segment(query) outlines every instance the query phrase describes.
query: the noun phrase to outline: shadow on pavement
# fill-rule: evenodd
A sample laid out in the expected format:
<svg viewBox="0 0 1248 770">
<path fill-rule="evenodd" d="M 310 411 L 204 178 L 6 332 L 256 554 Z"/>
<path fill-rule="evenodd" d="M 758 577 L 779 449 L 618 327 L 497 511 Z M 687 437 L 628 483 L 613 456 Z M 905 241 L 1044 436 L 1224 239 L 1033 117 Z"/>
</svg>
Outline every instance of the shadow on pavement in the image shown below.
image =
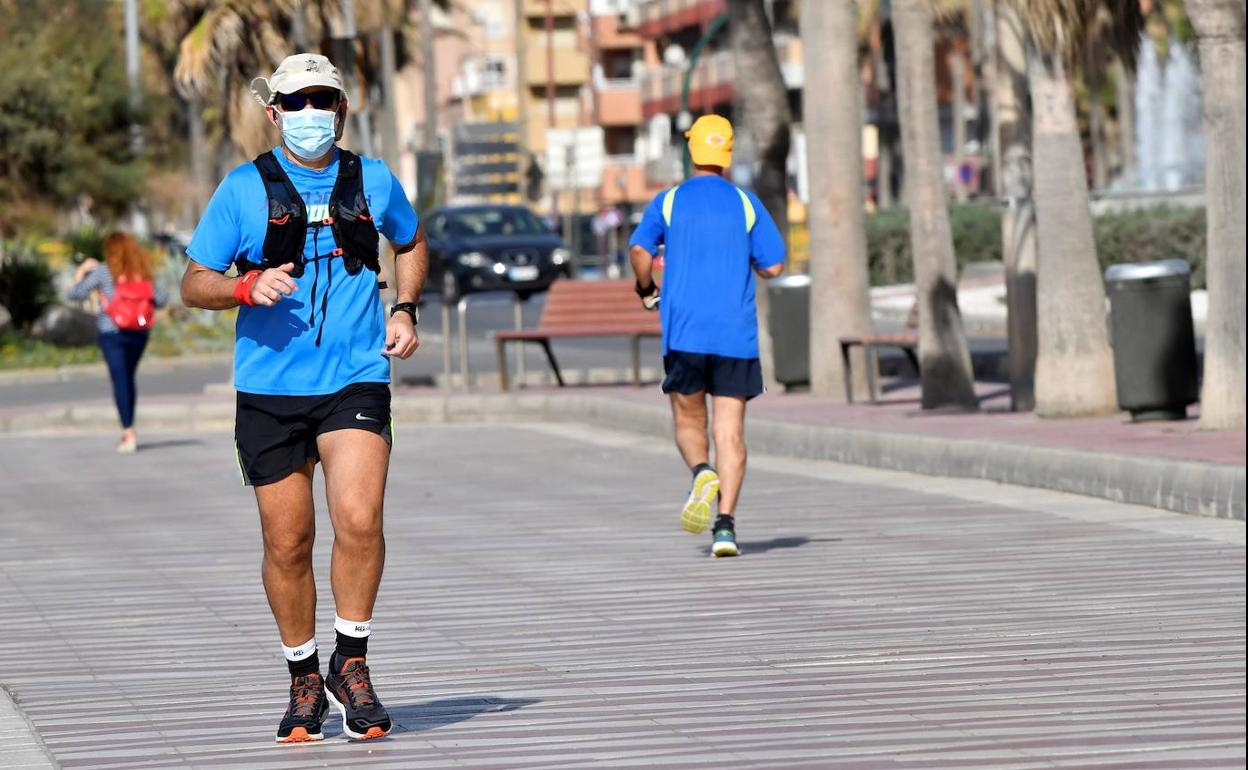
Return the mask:
<svg viewBox="0 0 1248 770">
<path fill-rule="evenodd" d="M 537 699 L 513 699 L 486 695 L 449 698 L 388 708 L 396 732 L 420 732 L 468 720 L 482 714 L 508 712 L 541 702 Z"/>
<path fill-rule="evenodd" d="M 843 538 L 812 538 L 804 536 L 786 536 L 764 541 L 740 541 L 738 544 L 743 556 L 765 553 L 774 550 L 791 549 L 800 547 L 813 542 L 840 542 Z M 699 549 L 708 554 L 710 553 L 709 547 Z"/>
</svg>

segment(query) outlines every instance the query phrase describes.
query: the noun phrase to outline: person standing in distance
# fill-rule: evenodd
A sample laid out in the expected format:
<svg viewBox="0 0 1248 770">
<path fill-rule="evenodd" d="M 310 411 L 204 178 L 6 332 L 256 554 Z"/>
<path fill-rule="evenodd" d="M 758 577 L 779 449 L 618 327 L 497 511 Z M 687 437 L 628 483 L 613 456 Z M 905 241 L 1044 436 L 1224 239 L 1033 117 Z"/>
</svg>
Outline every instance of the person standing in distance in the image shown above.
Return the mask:
<svg viewBox="0 0 1248 770">
<path fill-rule="evenodd" d="M 643 305 L 653 307 L 659 295 L 652 276 L 652 262 L 660 244 L 665 245 L 662 297 L 660 305 L 665 376 L 661 389 L 670 396 L 678 450 L 694 476 L 681 516 L 682 527 L 696 534 L 706 530 L 717 502 L 719 511 L 712 528 L 712 555 L 719 557 L 739 555 L 735 532 L 735 511 L 746 468 L 744 425 L 746 402 L 763 392 L 758 343 L 754 272 L 767 279 L 781 275 L 785 254 L 784 240 L 767 210 L 753 193 L 740 189 L 723 177 L 732 160 L 733 129 L 729 121 L 719 115 L 704 115 L 685 134 L 696 173 L 689 180 L 658 195 L 650 203 L 630 241 L 630 259 Z M 710 398 L 716 465 L 711 466 L 707 436 L 707 394 Z"/>
<path fill-rule="evenodd" d="M 235 359 L 237 461 L 245 483 L 254 486 L 263 537 L 262 579 L 292 677 L 288 707 L 275 736 L 279 744 L 319 740 L 330 703 L 341 712 L 345 735 L 359 740 L 385 736 L 393 725 L 371 682 L 366 653 L 385 552 L 381 513 L 392 439 L 388 357 L 407 358 L 419 347 L 417 302 L 427 274 L 428 254 L 424 232 L 399 182 L 382 161 L 353 154 L 337 146 L 348 107 L 339 72 L 324 56 L 304 53 L 285 58 L 270 79 L 256 78 L 251 88 L 281 135 L 281 145 L 232 171 L 215 191 L 186 251 L 191 259 L 182 281 L 182 298 L 187 306 L 219 310 L 237 307 Z M 317 597 L 312 567 L 314 533 L 313 474 L 321 462 L 334 538 L 330 575 L 335 607 L 336 648 L 323 679 L 314 634 Z M 386 314 L 379 293 L 379 232 L 396 246 L 396 303 Z M 238 278 L 223 275 L 232 263 L 238 266 Z"/>
</svg>

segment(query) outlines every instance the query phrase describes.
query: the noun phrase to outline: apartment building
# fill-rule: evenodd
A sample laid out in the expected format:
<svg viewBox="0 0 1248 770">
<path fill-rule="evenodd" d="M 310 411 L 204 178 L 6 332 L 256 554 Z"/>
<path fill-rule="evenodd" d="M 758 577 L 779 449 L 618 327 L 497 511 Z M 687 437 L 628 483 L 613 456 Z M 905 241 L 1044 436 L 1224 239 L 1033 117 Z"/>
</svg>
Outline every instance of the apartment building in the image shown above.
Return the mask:
<svg viewBox="0 0 1248 770">
<path fill-rule="evenodd" d="M 733 119 L 736 72 L 727 34 L 727 0 L 630 0 L 627 15 L 637 24 L 637 30 L 646 45 L 645 69 L 642 79 L 642 146 L 647 184 L 663 186 L 683 178 L 684 130 L 696 115 L 714 112 Z M 805 199 L 805 145 L 801 122 L 801 91 L 803 84 L 802 44 L 798 31 L 796 12 L 797 0 L 768 0 L 765 5 L 773 28 L 773 37 L 794 116 L 793 147 L 788 166 L 798 195 Z M 748 186 L 752 175 L 753 150 L 748 136 L 739 132 L 735 157 L 734 179 Z M 684 78 L 689 77 L 688 94 L 684 94 Z"/>
</svg>

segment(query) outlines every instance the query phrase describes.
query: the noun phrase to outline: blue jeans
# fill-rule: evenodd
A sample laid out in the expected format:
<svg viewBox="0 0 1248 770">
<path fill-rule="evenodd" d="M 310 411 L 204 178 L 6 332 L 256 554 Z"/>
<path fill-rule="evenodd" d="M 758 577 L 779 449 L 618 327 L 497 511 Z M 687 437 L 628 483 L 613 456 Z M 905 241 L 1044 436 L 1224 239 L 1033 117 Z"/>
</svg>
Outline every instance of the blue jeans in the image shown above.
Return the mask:
<svg viewBox="0 0 1248 770">
<path fill-rule="evenodd" d="M 149 338 L 149 331 L 118 331 L 116 332 L 101 332 L 98 337 L 98 342 L 106 362 L 112 383 L 113 394 L 123 429 L 128 429 L 133 425 L 136 394 L 135 373 Z"/>
</svg>

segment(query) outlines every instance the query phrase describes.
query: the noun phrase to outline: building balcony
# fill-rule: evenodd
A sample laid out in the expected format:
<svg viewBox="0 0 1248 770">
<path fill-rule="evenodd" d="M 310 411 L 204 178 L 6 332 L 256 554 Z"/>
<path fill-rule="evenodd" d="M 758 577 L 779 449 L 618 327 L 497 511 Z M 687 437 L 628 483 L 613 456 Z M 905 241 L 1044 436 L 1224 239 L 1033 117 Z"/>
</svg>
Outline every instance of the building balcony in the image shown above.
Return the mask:
<svg viewBox="0 0 1248 770">
<path fill-rule="evenodd" d="M 585 52 L 573 48 L 563 47 L 553 48 L 554 80 L 557 85 L 581 85 L 589 79 L 589 58 Z M 547 49 L 541 45 L 530 46 L 527 61 L 526 83 L 531 87 L 544 86 L 547 82 Z"/>
<path fill-rule="evenodd" d="M 644 42 L 642 36 L 635 30 L 622 28 L 619 16 L 609 14 L 595 16 L 591 18 L 592 30 L 592 38 L 596 47 L 601 50 L 611 50 L 634 49 L 640 48 Z"/>
<path fill-rule="evenodd" d="M 639 30 L 642 37 L 650 39 L 691 27 L 703 26 L 719 15 L 727 10 L 726 0 L 649 0 L 641 5 L 641 21 Z"/>
<path fill-rule="evenodd" d="M 669 148 L 662 157 L 650 160 L 645 163 L 645 183 L 651 187 L 664 187 L 679 182 L 683 177 L 683 151 L 675 148 Z"/>
<path fill-rule="evenodd" d="M 720 51 L 708 54 L 704 54 L 697 64 L 690 80 L 689 109 L 692 113 L 708 112 L 717 105 L 732 101 L 734 94 L 735 67 L 730 51 Z M 647 119 L 656 114 L 676 114 L 681 108 L 681 99 L 685 67 L 665 65 L 647 71 L 643 79 L 642 91 L 643 115 Z"/>
<path fill-rule="evenodd" d="M 547 15 L 548 9 L 553 16 L 576 16 L 583 8 L 583 3 L 576 0 L 525 0 L 524 11 L 526 17 L 533 18 L 538 17 L 543 18 Z"/>
<path fill-rule="evenodd" d="M 602 81 L 595 90 L 595 122 L 605 127 L 628 126 L 637 126 L 643 122 L 643 115 L 640 82 L 634 79 L 615 79 Z"/>
<path fill-rule="evenodd" d="M 648 184 L 645 165 L 639 162 L 631 154 L 622 156 L 609 156 L 604 160 L 603 179 L 600 191 L 601 200 L 608 205 L 616 205 L 626 203 L 646 203 L 657 186 Z"/>
</svg>

